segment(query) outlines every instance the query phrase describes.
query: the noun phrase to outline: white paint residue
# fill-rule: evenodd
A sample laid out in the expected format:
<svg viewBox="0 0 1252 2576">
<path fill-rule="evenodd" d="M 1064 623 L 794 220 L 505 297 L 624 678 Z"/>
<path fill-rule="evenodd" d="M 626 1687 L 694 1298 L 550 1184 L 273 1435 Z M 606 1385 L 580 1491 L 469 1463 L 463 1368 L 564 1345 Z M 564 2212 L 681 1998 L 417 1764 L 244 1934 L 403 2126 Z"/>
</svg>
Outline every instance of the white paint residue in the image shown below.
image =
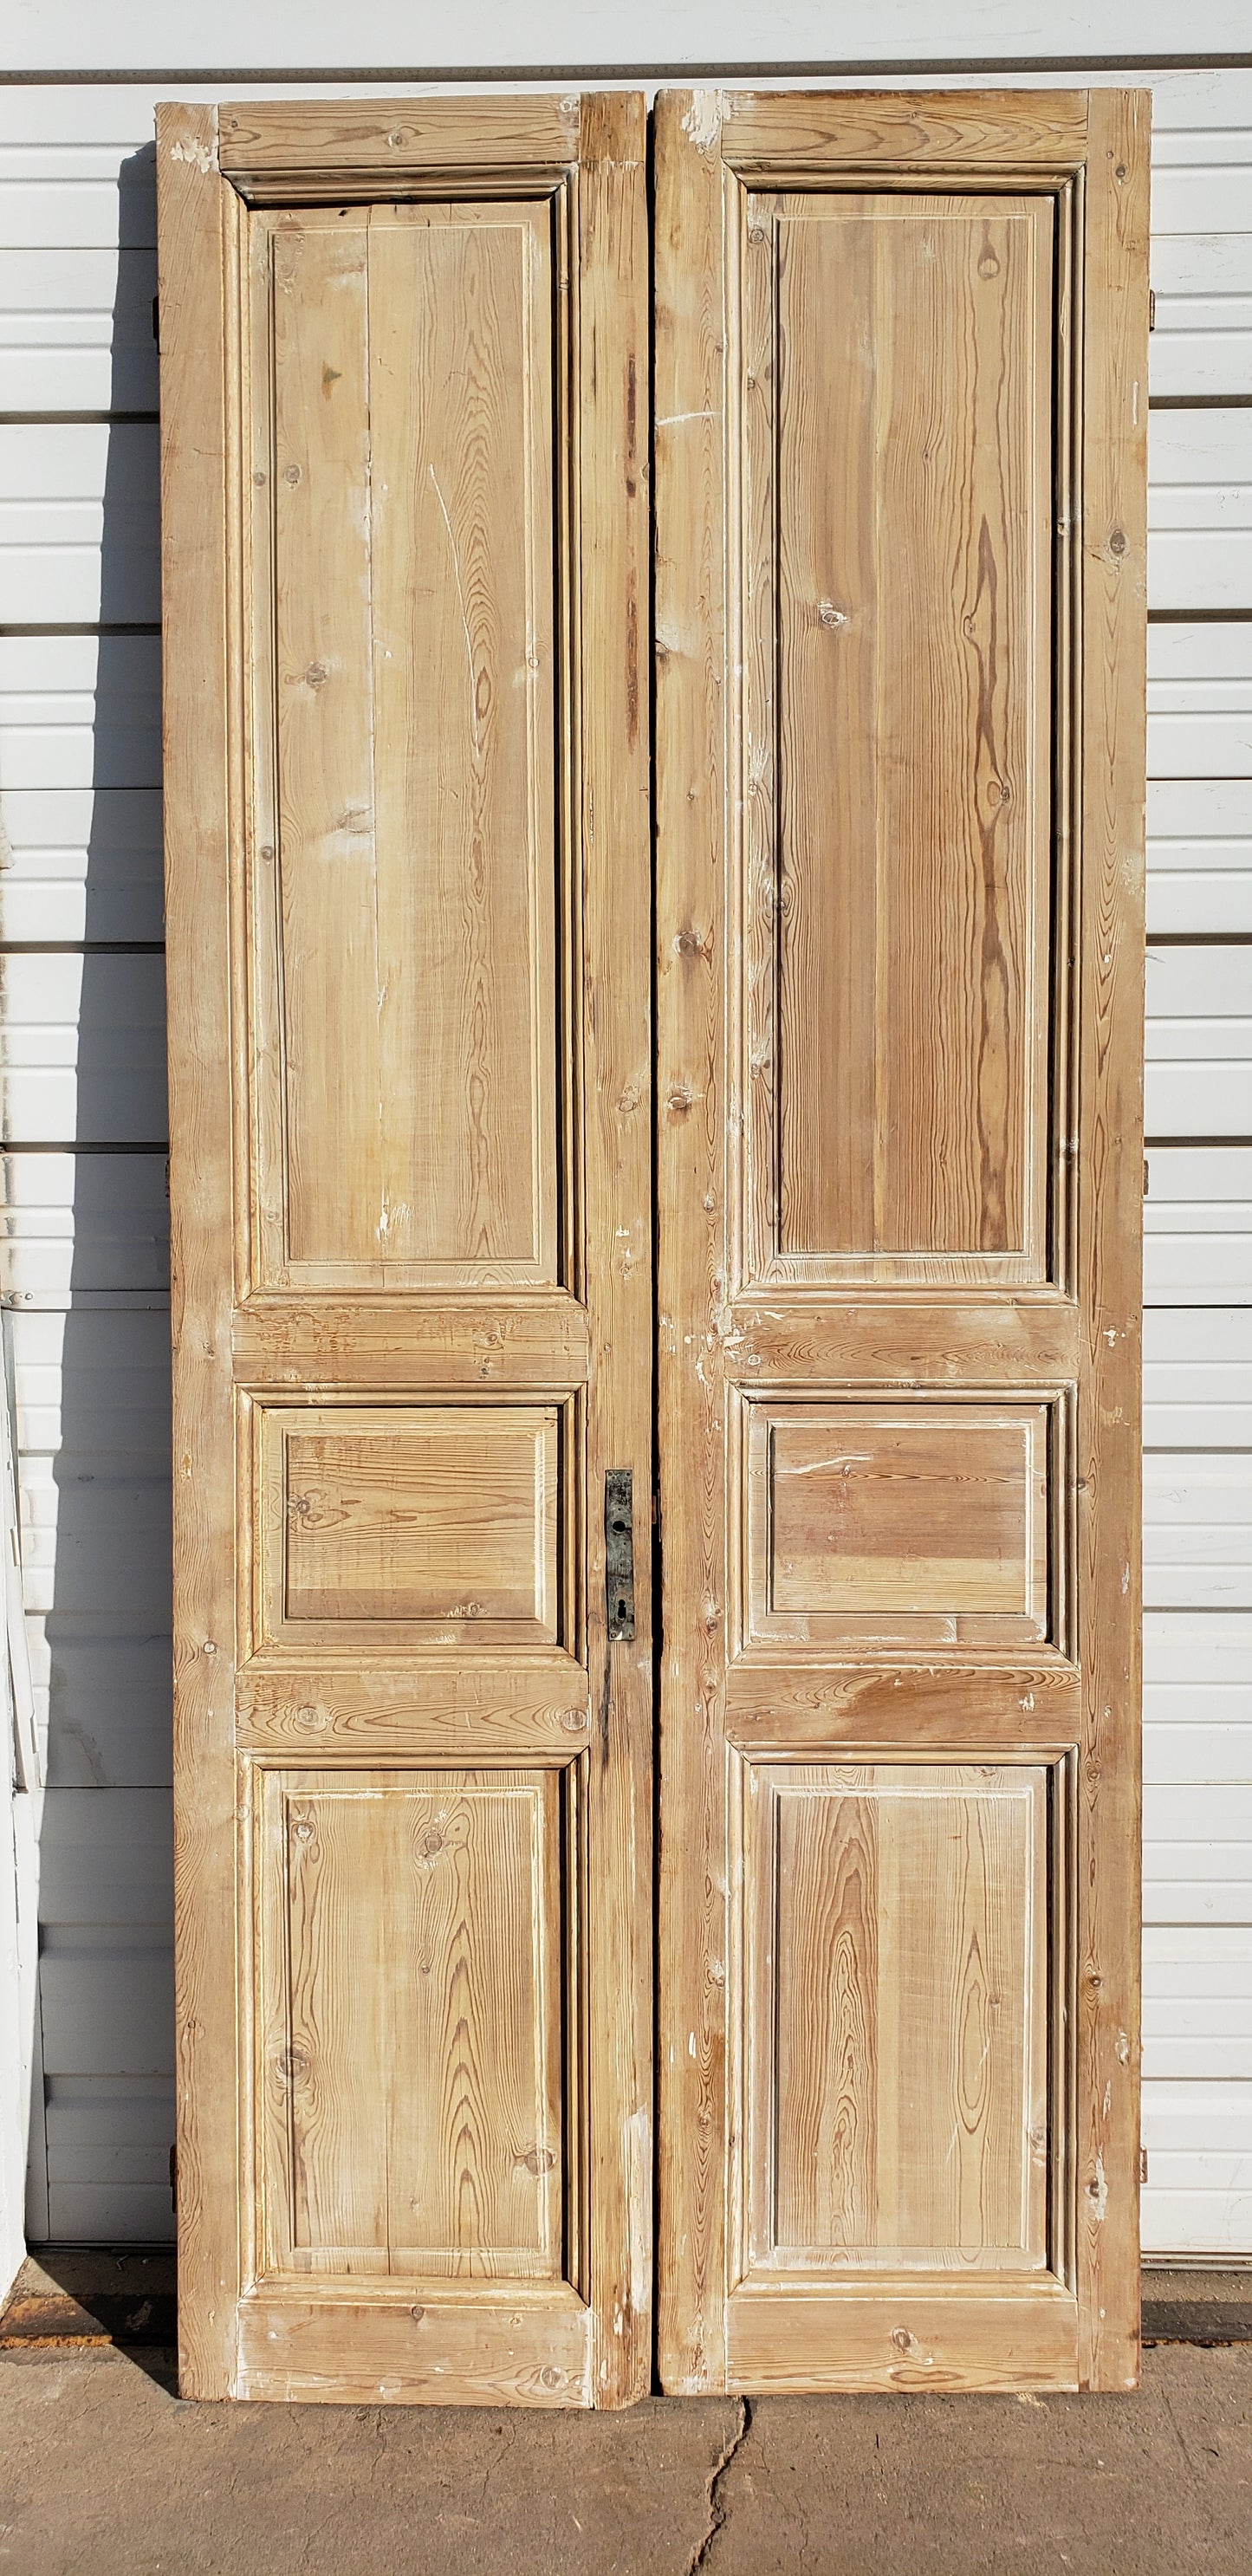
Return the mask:
<svg viewBox="0 0 1252 2576">
<path fill-rule="evenodd" d="M 673 415 L 659 416 L 654 426 L 661 429 L 697 421 L 711 421 L 718 417 L 717 411 L 711 409 L 688 411 Z"/>
<path fill-rule="evenodd" d="M 699 151 L 711 150 L 719 140 L 722 123 L 730 104 L 724 90 L 703 88 L 693 91 L 690 107 L 682 120 L 682 127 Z"/>
<path fill-rule="evenodd" d="M 1096 2222 L 1102 2224 L 1106 2217 L 1108 2202 L 1108 2189 L 1102 2157 L 1097 2155 L 1095 2162 L 1095 2179 L 1089 2187 L 1089 2193 Z"/>
<path fill-rule="evenodd" d="M 210 146 L 199 142 L 175 142 L 169 149 L 170 160 L 186 163 L 198 167 L 202 174 L 206 175 L 217 168 L 216 154 Z"/>
<path fill-rule="evenodd" d="M 482 757 L 478 719 L 473 651 L 457 547 L 448 510 L 432 463 L 427 469 L 445 524 L 452 557 L 454 576 L 465 638 L 469 679 L 471 725 L 476 757 Z"/>
</svg>

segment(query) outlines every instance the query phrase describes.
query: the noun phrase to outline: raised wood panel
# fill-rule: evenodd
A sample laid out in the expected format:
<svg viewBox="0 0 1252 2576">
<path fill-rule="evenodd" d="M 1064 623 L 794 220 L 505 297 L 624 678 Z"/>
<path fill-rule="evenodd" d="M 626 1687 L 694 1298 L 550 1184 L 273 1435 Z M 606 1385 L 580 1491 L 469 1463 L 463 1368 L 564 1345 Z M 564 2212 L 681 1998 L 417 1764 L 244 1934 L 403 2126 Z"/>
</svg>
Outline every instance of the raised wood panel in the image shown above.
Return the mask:
<svg viewBox="0 0 1252 2576">
<path fill-rule="evenodd" d="M 257 764 L 253 902 L 260 1278 L 325 1286 L 555 1281 L 558 1270 L 554 488 L 554 231 L 544 201 L 326 210 L 253 217 L 250 363 Z"/>
<path fill-rule="evenodd" d="M 748 1767 L 746 1820 L 748 2176 L 747 2265 L 812 2274 L 835 2268 L 1041 2270 L 1048 2260 L 1046 1772 L 1039 1766 L 938 1768 L 884 1763 L 863 1768 Z"/>
<path fill-rule="evenodd" d="M 1040 196 L 814 194 L 743 200 L 744 684 L 742 719 L 748 838 L 744 909 L 744 1093 L 749 1105 L 747 1275 L 1044 1277 L 1046 1270 L 1051 812 L 1051 537 L 1056 469 L 1053 447 L 1053 206 Z"/>
<path fill-rule="evenodd" d="M 765 1400 L 746 1407 L 748 1498 L 743 1643 L 872 1638 L 877 1645 L 1020 1648 L 1049 1634 L 1048 1456 L 1050 1409 L 1045 1406 L 784 1404 Z"/>
<path fill-rule="evenodd" d="M 562 2075 L 560 1890 L 561 1786 L 558 1774 L 393 1771 L 262 1773 L 258 1886 L 261 2253 L 265 2267 L 286 2271 L 557 2279 L 561 2274 L 565 2133 Z"/>
<path fill-rule="evenodd" d="M 303 1649 L 350 1642 L 374 1649 L 555 1644 L 569 1617 L 557 1550 L 561 1473 L 569 1464 L 569 1425 L 557 1405 L 260 1408 L 255 1426 L 259 1476 L 259 1642 Z"/>
</svg>

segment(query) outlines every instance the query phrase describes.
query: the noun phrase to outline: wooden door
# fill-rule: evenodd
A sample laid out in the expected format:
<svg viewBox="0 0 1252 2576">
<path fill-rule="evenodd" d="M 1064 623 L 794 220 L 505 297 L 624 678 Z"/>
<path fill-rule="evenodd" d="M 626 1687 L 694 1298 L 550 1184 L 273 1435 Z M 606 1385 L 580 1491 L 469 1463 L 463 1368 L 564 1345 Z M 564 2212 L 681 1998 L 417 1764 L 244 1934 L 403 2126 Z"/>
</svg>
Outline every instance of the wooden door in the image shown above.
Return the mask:
<svg viewBox="0 0 1252 2576">
<path fill-rule="evenodd" d="M 619 97 L 165 109 L 159 115 L 175 1354 L 177 1994 L 181 2387 L 196 2395 L 621 2405 L 646 2387 L 650 2363 L 650 1525 L 651 1299 L 646 246 L 642 102 Z M 606 1474 L 633 1474 L 634 1596 L 619 1578 L 632 1504 L 612 1486 L 613 1602 L 606 1605 Z"/>
<path fill-rule="evenodd" d="M 1139 1339 L 1148 129 L 1146 92 L 661 98 L 656 135 L 659 1437 L 666 1612 L 661 1701 L 659 2128 L 661 2373 L 670 2390 L 1130 2386 L 1137 2375 Z"/>
</svg>

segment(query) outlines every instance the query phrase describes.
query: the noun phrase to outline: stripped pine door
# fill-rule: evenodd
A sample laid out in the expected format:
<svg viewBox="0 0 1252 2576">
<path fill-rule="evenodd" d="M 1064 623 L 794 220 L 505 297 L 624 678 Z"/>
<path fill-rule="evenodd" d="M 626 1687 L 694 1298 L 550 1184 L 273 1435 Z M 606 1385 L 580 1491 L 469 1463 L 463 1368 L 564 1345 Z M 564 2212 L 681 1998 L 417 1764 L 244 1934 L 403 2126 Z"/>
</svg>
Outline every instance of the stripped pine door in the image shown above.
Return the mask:
<svg viewBox="0 0 1252 2576">
<path fill-rule="evenodd" d="M 658 2281 L 662 2378 L 670 2390 L 1130 2386 L 1137 2375 L 1138 1483 L 1147 244 L 1147 94 L 661 97 L 656 140 L 659 1455 L 665 1600 L 661 1698 Z"/>
<path fill-rule="evenodd" d="M 650 2364 L 651 1299 L 646 247 L 642 102 L 610 98 L 163 109 L 159 129 L 176 1449 L 176 1841 L 181 2387 L 193 2395 L 623 2404 L 647 2387 Z"/>
</svg>

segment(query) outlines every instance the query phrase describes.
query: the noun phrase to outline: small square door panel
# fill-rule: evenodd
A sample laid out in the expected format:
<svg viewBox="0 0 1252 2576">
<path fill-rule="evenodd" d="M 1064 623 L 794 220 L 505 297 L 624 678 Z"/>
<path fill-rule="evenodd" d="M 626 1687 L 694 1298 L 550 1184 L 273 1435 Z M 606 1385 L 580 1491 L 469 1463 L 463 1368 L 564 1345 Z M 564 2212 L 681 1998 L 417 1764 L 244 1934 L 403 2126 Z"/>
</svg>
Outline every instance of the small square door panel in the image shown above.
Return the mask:
<svg viewBox="0 0 1252 2576">
<path fill-rule="evenodd" d="M 562 1613 L 558 1572 L 558 1490 L 565 1408 L 555 1405 L 261 1408 L 256 1426 L 261 1509 L 258 1624 L 261 1645 L 375 1648 L 552 1644 L 561 1639 Z"/>
<path fill-rule="evenodd" d="M 1040 2270 L 1047 2262 L 1047 1771 L 1041 1766 L 930 1766 L 882 1762 L 863 1766 L 750 1766 L 746 1776 L 748 2178 L 746 2268 L 826 2273 L 841 2268 Z"/>
<path fill-rule="evenodd" d="M 562 2269 L 563 2138 L 560 1923 L 561 1773 L 396 1771 L 262 1773 L 258 1800 L 257 1899 L 261 2012 L 259 2230 L 267 2269 L 282 2272 L 558 2279 Z"/>
<path fill-rule="evenodd" d="M 877 1403 L 772 1404 L 761 1400 L 746 1408 L 748 1500 L 743 1645 L 867 1642 L 878 1649 L 1038 1645 L 1050 1632 L 1048 1515 L 1049 1405 L 888 1405 Z"/>
</svg>

